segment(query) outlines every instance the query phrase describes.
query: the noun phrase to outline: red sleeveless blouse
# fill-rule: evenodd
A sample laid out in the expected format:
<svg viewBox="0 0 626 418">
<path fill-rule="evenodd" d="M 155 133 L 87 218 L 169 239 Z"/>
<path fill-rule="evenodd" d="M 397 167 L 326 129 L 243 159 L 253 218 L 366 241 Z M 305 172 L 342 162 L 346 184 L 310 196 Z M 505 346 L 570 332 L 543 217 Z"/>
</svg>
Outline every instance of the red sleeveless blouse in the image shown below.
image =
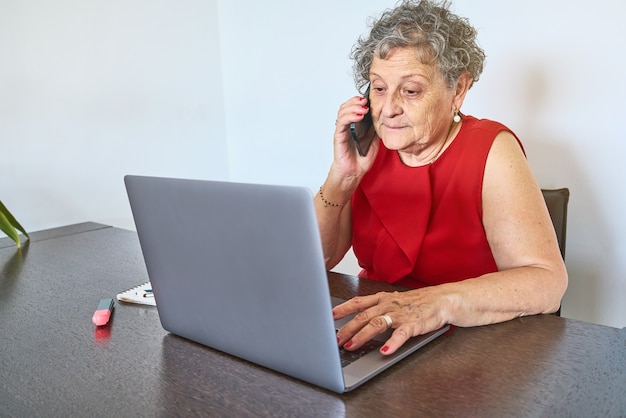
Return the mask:
<svg viewBox="0 0 626 418">
<path fill-rule="evenodd" d="M 352 246 L 362 270 L 359 276 L 415 288 L 458 281 L 497 271 L 497 267 L 490 248 L 482 222 L 482 183 L 487 156 L 497 134 L 504 129 L 511 132 L 505 125 L 492 121 L 464 115 L 462 127 L 454 140 L 433 164 L 417 167 L 408 167 L 402 163 L 397 152 L 386 149 L 382 143 L 373 166 L 363 179 L 351 198 L 352 216 Z"/>
</svg>

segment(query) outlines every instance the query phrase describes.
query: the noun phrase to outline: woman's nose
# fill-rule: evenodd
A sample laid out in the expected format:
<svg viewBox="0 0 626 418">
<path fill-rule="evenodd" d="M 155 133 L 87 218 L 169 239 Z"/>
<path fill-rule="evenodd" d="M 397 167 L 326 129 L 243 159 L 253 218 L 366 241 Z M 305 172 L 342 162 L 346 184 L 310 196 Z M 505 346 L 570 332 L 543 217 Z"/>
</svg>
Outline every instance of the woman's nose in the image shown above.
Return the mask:
<svg viewBox="0 0 626 418">
<path fill-rule="evenodd" d="M 382 104 L 381 112 L 383 116 L 388 117 L 393 117 L 397 115 L 402 113 L 402 104 L 401 99 L 398 94 L 390 93 L 385 95 L 383 99 Z"/>
</svg>

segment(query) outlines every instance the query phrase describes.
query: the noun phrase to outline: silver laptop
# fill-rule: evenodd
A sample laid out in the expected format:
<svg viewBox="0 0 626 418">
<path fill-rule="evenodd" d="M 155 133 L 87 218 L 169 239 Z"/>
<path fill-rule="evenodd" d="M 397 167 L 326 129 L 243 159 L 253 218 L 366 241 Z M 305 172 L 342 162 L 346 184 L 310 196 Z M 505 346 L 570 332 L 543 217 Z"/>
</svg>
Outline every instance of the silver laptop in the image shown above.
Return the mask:
<svg viewBox="0 0 626 418">
<path fill-rule="evenodd" d="M 410 340 L 394 355 L 382 356 L 374 340 L 370 352 L 358 358 L 351 353 L 341 353 L 336 340 L 336 327 L 331 310 L 334 302 L 330 295 L 312 194 L 306 188 L 136 176 L 125 176 L 125 182 L 133 215 L 162 326 L 169 332 L 338 393 L 351 390 L 445 332 L 449 327 Z M 390 336 L 382 334 L 381 342 Z"/>
</svg>

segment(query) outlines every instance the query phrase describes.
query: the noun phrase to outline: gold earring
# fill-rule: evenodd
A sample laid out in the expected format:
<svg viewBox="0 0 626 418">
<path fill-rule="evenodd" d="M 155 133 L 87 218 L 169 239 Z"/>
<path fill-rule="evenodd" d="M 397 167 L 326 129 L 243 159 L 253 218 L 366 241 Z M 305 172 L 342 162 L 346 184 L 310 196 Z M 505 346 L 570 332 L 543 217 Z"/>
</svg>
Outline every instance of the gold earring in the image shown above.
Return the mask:
<svg viewBox="0 0 626 418">
<path fill-rule="evenodd" d="M 455 109 L 454 112 L 453 120 L 455 123 L 459 123 L 461 121 L 461 117 L 458 109 Z"/>
</svg>

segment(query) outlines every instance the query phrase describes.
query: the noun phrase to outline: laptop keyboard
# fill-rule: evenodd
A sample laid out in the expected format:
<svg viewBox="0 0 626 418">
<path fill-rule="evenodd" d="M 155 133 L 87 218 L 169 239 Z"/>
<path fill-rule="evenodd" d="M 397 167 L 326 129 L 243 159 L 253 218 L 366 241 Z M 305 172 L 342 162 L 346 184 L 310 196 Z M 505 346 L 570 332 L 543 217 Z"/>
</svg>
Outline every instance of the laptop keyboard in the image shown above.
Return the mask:
<svg viewBox="0 0 626 418">
<path fill-rule="evenodd" d="M 355 351 L 348 351 L 340 347 L 340 355 L 342 367 L 345 367 L 363 356 L 381 347 L 383 343 L 381 341 L 371 340 Z"/>
</svg>

